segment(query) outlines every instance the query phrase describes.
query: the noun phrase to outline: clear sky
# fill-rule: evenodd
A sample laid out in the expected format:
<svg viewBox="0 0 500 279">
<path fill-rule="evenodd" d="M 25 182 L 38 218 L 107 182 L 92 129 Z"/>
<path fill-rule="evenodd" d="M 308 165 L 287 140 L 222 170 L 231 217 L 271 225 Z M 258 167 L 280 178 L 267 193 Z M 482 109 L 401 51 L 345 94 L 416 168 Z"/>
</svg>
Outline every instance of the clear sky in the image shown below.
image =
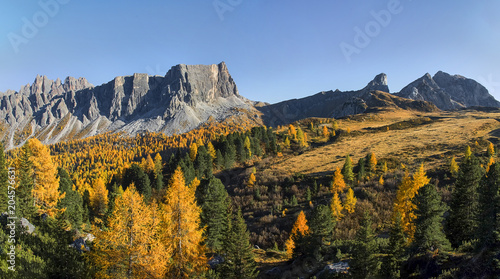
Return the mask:
<svg viewBox="0 0 500 279">
<path fill-rule="evenodd" d="M 96 86 L 107 82 L 120 75 L 129 75 L 135 72 L 164 75 L 172 65 L 180 64 L 213 64 L 225 61 L 242 95 L 250 99 L 271 102 L 307 96 L 325 90 L 353 90 L 362 88 L 376 75 L 382 72 L 387 73 L 390 91 L 397 92 L 404 86 L 428 72 L 432 75 L 439 70 L 472 78 L 484 84 L 496 98 L 500 100 L 500 0 L 475 1 L 385 0 L 376 1 L 346 0 L 342 1 L 320 0 L 311 1 L 233 0 L 139 1 L 89 0 L 85 1 L 69 0 L 0 0 L 0 92 L 9 89 L 19 90 L 20 86 L 32 82 L 37 74 L 63 79 L 67 76 L 85 77 Z"/>
</svg>

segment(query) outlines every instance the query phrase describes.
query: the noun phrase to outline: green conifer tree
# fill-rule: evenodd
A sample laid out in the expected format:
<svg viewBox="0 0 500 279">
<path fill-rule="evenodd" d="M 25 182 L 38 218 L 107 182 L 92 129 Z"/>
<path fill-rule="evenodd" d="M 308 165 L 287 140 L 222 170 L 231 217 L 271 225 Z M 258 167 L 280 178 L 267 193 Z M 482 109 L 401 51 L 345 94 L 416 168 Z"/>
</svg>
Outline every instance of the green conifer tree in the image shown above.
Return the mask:
<svg viewBox="0 0 500 279">
<path fill-rule="evenodd" d="M 215 252 L 219 252 L 223 249 L 224 234 L 227 229 L 228 212 L 230 203 L 229 204 L 228 194 L 222 182 L 218 178 L 212 177 L 209 179 L 203 181 L 197 189 L 198 202 L 201 206 L 202 210 L 201 217 L 201 222 L 202 226 L 206 226 L 205 235 L 205 242 L 208 248 Z"/>
<path fill-rule="evenodd" d="M 407 242 L 403 228 L 401 214 L 397 212 L 391 225 L 389 235 L 388 256 L 384 260 L 382 267 L 383 275 L 389 278 L 401 278 L 401 268 L 403 263 L 406 259 L 406 252 Z"/>
<path fill-rule="evenodd" d="M 221 278 L 239 279 L 240 278 L 256 278 L 258 274 L 254 257 L 249 239 L 249 233 L 245 221 L 242 216 L 241 209 L 239 209 L 234 219 L 232 218 L 231 224 L 228 228 L 228 232 L 225 239 L 223 253 L 225 256 L 225 261 L 221 265 Z"/>
<path fill-rule="evenodd" d="M 441 201 L 441 197 L 434 185 L 428 184 L 420 188 L 415 198 L 415 202 L 416 208 L 415 212 L 416 218 L 415 222 L 416 228 L 414 239 L 412 243 L 412 247 L 414 251 L 419 252 L 436 251 L 437 248 L 440 251 L 445 251 L 450 250 L 451 246 L 443 230 L 443 215 L 446 210 L 446 205 Z"/>
<path fill-rule="evenodd" d="M 478 186 L 483 172 L 478 160 L 475 156 L 468 152 L 466 157 L 460 167 L 455 185 L 452 193 L 450 205 L 450 213 L 447 219 L 446 228 L 447 235 L 453 247 L 457 248 L 465 241 L 469 241 L 473 239 L 477 226 L 477 207 L 478 203 L 477 192 Z"/>
<path fill-rule="evenodd" d="M 352 161 L 349 155 L 347 155 L 345 159 L 345 161 L 344 165 L 342 169 L 342 173 L 346 182 L 351 183 L 354 181 L 354 175 L 353 170 Z"/>
<path fill-rule="evenodd" d="M 23 217 L 30 220 L 37 215 L 37 210 L 34 203 L 33 195 L 32 191 L 34 186 L 33 173 L 33 165 L 31 161 L 31 151 L 28 144 L 26 142 L 22 147 L 18 159 L 17 166 L 17 170 L 18 177 L 16 177 L 18 180 L 18 186 L 16 190 L 16 194 L 18 201 L 16 204 L 18 210 L 17 212 L 18 216 Z"/>
<path fill-rule="evenodd" d="M 352 255 L 351 267 L 350 271 L 355 278 L 372 278 L 378 272 L 379 264 L 376 254 L 378 249 L 377 243 L 371 227 L 372 223 L 370 215 L 366 210 L 355 238 L 355 246 Z"/>
</svg>

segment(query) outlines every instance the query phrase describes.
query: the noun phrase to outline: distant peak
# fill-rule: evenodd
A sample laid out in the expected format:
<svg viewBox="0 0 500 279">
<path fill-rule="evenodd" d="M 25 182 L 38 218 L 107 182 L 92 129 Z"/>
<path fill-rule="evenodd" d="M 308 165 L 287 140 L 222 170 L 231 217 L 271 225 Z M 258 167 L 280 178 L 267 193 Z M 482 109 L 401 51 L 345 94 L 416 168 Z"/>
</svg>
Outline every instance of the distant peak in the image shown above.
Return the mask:
<svg viewBox="0 0 500 279">
<path fill-rule="evenodd" d="M 372 81 L 369 82 L 365 88 L 365 90 L 369 90 L 369 91 L 373 90 L 377 90 L 385 92 L 389 92 L 389 90 L 387 80 L 387 76 L 385 73 L 381 73 L 376 76 L 375 77 Z"/>
</svg>

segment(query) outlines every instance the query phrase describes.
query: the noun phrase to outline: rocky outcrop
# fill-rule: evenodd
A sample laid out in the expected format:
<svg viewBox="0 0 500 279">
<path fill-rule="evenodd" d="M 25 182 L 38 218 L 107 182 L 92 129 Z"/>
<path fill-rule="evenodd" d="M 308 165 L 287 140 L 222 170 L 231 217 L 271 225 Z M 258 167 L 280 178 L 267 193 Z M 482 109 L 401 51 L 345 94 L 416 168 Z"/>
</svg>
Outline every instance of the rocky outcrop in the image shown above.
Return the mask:
<svg viewBox="0 0 500 279">
<path fill-rule="evenodd" d="M 286 124 L 308 117 L 331 117 L 338 118 L 362 113 L 380 108 L 389 108 L 387 107 L 429 111 L 438 110 L 435 106 L 430 103 L 423 101 L 415 101 L 401 98 L 388 93 L 387 76 L 383 73 L 378 75 L 362 89 L 357 91 L 349 91 L 343 92 L 338 90 L 322 92 L 305 98 L 290 100 L 270 105 L 264 105 L 257 108 L 263 113 L 263 118 L 265 125 L 274 126 Z"/>
<path fill-rule="evenodd" d="M 444 110 L 457 109 L 475 106 L 500 107 L 500 103 L 493 98 L 488 92 L 486 88 L 474 80 L 457 75 L 451 75 L 440 71 L 432 77 L 428 73 L 403 88 L 400 92 L 394 95 L 415 100 L 425 100 L 433 103 L 439 108 Z"/>
<path fill-rule="evenodd" d="M 223 62 L 217 65 L 178 65 L 171 68 L 164 77 L 137 73 L 130 76 L 120 76 L 109 82 L 95 87 L 82 78 L 76 79 L 69 77 L 62 84 L 60 80 L 53 81 L 44 76 L 37 76 L 33 84 L 23 86 L 19 92 L 12 92 L 1 97 L 0 116 L 10 128 L 3 139 L 8 148 L 18 145 L 31 136 L 36 136 L 46 143 L 52 143 L 75 136 L 84 137 L 108 131 L 132 134 L 145 130 L 170 134 L 185 132 L 195 128 L 209 119 L 222 120 L 233 114 L 233 108 L 254 110 L 251 102 L 239 95 L 236 85 L 229 73 L 226 64 Z"/>
</svg>

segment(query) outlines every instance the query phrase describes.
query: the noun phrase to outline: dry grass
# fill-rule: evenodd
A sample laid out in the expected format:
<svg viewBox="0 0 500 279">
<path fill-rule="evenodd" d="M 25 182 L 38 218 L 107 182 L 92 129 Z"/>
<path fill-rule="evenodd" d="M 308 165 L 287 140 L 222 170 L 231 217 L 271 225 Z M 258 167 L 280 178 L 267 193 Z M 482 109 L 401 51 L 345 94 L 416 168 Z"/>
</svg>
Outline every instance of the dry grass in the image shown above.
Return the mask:
<svg viewBox="0 0 500 279">
<path fill-rule="evenodd" d="M 296 156 L 285 156 L 276 160 L 273 167 L 276 171 L 289 174 L 298 172 L 306 174 L 331 174 L 334 168 L 343 166 L 345 155 L 349 154 L 355 163 L 369 152 L 375 152 L 377 158 L 395 159 L 410 166 L 420 162 L 425 162 L 427 168 L 433 168 L 441 166 L 451 154 L 461 154 L 465 145 L 471 145 L 476 141 L 490 140 L 495 142 L 500 135 L 500 112 L 461 111 L 454 112 L 417 113 L 409 111 L 389 111 L 384 113 L 363 115 L 337 121 L 341 129 L 351 128 L 351 136 L 345 137 L 334 143 L 313 149 Z M 398 122 L 430 116 L 434 121 L 428 124 L 420 125 L 400 130 L 380 129 L 373 131 L 375 127 L 384 127 Z"/>
</svg>

